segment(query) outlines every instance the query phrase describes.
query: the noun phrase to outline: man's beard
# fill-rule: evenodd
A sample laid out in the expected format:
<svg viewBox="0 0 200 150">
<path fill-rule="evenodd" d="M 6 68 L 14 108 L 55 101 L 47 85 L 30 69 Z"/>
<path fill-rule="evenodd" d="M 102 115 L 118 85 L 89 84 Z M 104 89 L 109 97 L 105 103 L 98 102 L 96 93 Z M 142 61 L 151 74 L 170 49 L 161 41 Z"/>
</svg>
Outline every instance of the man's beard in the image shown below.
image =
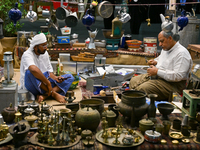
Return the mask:
<svg viewBox="0 0 200 150">
<path fill-rule="evenodd" d="M 37 53 L 42 54 L 43 54 L 47 51 L 46 50 L 42 52 L 38 47 Z"/>
</svg>

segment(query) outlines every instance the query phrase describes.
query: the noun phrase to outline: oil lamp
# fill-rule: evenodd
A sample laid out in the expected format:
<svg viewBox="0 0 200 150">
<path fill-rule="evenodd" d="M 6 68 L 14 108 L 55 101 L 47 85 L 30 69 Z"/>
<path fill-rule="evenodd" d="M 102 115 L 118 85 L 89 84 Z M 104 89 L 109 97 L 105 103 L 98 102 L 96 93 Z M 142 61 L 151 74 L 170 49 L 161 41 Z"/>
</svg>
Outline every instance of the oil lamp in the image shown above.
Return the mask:
<svg viewBox="0 0 200 150">
<path fill-rule="evenodd" d="M 4 52 L 3 60 L 4 62 L 4 76 L 5 80 L 1 83 L 3 83 L 3 86 L 10 87 L 16 86 L 16 82 L 13 80 L 12 79 L 14 75 L 13 63 L 11 62 L 13 61 L 12 56 L 12 52 L 8 51 L 6 52 Z"/>
<path fill-rule="evenodd" d="M 0 39 L 4 38 L 3 33 L 3 21 L 0 17 Z"/>
</svg>

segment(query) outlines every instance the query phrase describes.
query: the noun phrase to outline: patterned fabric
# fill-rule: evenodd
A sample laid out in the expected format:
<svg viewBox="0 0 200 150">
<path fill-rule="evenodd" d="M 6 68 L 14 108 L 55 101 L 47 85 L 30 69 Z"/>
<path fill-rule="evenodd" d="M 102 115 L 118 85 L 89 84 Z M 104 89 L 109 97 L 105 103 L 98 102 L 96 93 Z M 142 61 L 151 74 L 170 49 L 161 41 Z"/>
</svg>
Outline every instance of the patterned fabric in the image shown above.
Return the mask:
<svg viewBox="0 0 200 150">
<path fill-rule="evenodd" d="M 25 74 L 25 85 L 26 89 L 32 93 L 35 97 L 38 95 L 42 95 L 46 93 L 46 91 L 45 91 L 40 88 L 41 82 L 41 81 L 36 78 L 35 77 L 28 69 Z M 74 80 L 74 77 L 70 74 L 65 74 L 61 76 L 65 78 L 69 77 L 71 77 L 66 80 L 65 80 L 61 83 L 56 82 L 56 81 L 49 77 L 49 72 L 44 72 L 46 73 L 43 73 L 46 78 L 48 78 L 51 83 L 52 88 L 53 87 L 57 86 L 62 90 L 58 93 L 60 94 L 64 96 L 65 96 L 67 91 Z"/>
</svg>

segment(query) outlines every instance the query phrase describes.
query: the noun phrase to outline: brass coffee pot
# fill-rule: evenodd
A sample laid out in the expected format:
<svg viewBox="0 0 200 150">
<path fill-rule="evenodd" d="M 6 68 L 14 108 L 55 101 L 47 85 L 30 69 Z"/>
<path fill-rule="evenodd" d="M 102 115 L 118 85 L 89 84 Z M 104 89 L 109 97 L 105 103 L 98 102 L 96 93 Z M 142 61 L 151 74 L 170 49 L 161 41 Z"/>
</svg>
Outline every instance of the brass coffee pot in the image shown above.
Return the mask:
<svg viewBox="0 0 200 150">
<path fill-rule="evenodd" d="M 26 38 L 24 34 L 23 33 L 19 40 L 19 46 L 26 47 L 27 46 L 26 42 L 27 42 Z"/>
</svg>

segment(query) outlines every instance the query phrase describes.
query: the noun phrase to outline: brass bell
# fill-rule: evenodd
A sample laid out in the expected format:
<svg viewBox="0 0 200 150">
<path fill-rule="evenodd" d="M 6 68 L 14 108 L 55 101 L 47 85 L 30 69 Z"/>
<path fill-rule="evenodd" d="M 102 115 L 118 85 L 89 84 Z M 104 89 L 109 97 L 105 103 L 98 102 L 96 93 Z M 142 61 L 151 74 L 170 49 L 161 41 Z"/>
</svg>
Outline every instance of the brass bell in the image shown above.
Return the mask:
<svg viewBox="0 0 200 150">
<path fill-rule="evenodd" d="M 148 22 L 147 26 L 151 26 L 150 19 L 151 18 L 146 19 L 147 23 Z"/>
</svg>

